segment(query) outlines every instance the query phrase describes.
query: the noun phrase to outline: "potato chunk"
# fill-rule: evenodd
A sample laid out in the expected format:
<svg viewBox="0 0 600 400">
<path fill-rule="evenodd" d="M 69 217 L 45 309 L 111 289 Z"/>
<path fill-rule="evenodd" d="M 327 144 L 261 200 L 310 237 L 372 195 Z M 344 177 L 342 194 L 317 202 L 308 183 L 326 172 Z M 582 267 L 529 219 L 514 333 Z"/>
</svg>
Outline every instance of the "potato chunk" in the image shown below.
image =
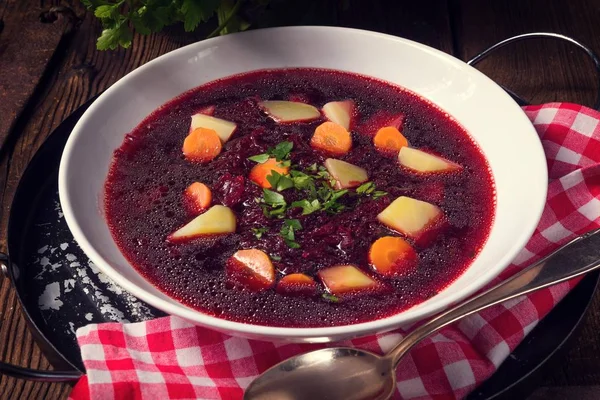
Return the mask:
<svg viewBox="0 0 600 400">
<path fill-rule="evenodd" d="M 380 289 L 382 285 L 353 265 L 340 265 L 321 270 L 318 274 L 319 277 L 330 293 L 335 295 L 339 295 L 351 292 L 372 292 Z"/>
<path fill-rule="evenodd" d="M 236 232 L 236 218 L 234 212 L 227 207 L 220 205 L 215 205 L 202 214 L 201 214 L 169 236 L 167 240 L 174 241 L 179 241 L 191 239 L 198 237 L 230 233 Z"/>
<path fill-rule="evenodd" d="M 416 241 L 420 241 L 428 230 L 439 227 L 440 223 L 445 219 L 443 212 L 440 208 L 433 204 L 415 199 L 410 197 L 402 196 L 396 199 L 377 216 L 378 220 L 386 226 L 411 238 Z"/>
<path fill-rule="evenodd" d="M 259 103 L 259 105 L 271 118 L 277 122 L 284 123 L 306 121 L 314 120 L 318 118 L 322 115 L 318 109 L 311 105 L 299 102 L 285 101 L 264 101 Z"/>
<path fill-rule="evenodd" d="M 237 127 L 235 123 L 208 115 L 201 112 L 192 116 L 191 121 L 190 133 L 196 129 L 200 128 L 211 129 L 215 131 L 223 143 L 227 142 L 232 135 L 235 131 Z"/>
<path fill-rule="evenodd" d="M 342 126 L 347 130 L 351 129 L 350 128 L 355 108 L 355 103 L 351 100 L 347 100 L 343 101 L 336 101 L 328 103 L 323 106 L 322 110 L 326 118 L 333 122 Z"/>
<path fill-rule="evenodd" d="M 330 158 L 325 161 L 324 164 L 330 174 L 336 181 L 336 188 L 339 189 L 356 187 L 365 182 L 369 179 L 368 175 L 366 170 L 358 166 L 339 160 Z"/>
<path fill-rule="evenodd" d="M 461 166 L 445 159 L 417 149 L 408 147 L 402 147 L 398 154 L 398 159 L 401 165 L 411 170 L 422 173 L 430 173 L 455 171 L 461 169 Z"/>
</svg>

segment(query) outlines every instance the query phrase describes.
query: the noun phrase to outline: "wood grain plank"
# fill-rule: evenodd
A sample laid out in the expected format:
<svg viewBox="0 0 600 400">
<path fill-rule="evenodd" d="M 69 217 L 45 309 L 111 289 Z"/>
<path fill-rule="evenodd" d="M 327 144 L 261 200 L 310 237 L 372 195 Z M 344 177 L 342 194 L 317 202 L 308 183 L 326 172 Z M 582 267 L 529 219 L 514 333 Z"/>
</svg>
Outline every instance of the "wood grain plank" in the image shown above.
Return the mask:
<svg viewBox="0 0 600 400">
<path fill-rule="evenodd" d="M 358 2 L 352 2 L 351 8 L 341 18 L 338 25 L 387 33 L 416 41 L 452 54 L 453 50 L 452 34 L 450 24 L 447 0 L 423 0 L 416 2 L 386 1 Z"/>
<path fill-rule="evenodd" d="M 451 0 L 453 16 L 453 24 L 456 39 L 460 44 L 458 57 L 468 59 L 490 45 L 514 35 L 531 32 L 546 31 L 565 34 L 583 42 L 597 52 L 600 52 L 600 39 L 597 21 L 600 17 L 600 2 L 593 0 L 575 0 L 567 2 L 560 0 L 534 0 L 517 2 L 508 0 L 485 2 L 474 0 Z M 481 63 L 478 68 L 500 84 L 504 85 L 534 103 L 553 101 L 568 101 L 589 105 L 593 103 L 598 89 L 591 62 L 584 54 L 573 47 L 553 40 L 535 40 L 509 45 Z"/>
<path fill-rule="evenodd" d="M 69 13 L 61 12 L 54 8 L 51 14 L 53 18 L 42 17 L 43 13 L 52 7 L 50 3 L 47 7 L 33 6 L 30 1 L 7 0 L 1 9 L 2 31 L 0 38 L 0 94 L 0 146 L 1 148 L 9 134 L 40 80 L 47 65 L 63 37 L 73 28 L 75 22 Z"/>
</svg>

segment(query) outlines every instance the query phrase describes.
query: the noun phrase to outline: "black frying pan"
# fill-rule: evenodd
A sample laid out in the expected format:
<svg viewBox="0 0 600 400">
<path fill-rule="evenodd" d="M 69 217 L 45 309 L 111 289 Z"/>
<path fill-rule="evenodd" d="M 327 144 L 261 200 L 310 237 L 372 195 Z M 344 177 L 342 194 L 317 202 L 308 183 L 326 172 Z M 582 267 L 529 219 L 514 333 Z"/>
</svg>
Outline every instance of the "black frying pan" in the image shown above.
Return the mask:
<svg viewBox="0 0 600 400">
<path fill-rule="evenodd" d="M 58 167 L 63 148 L 73 127 L 94 98 L 76 111 L 51 134 L 31 161 L 21 179 L 12 203 L 8 228 L 8 249 L 10 256 L 0 253 L 0 267 L 13 284 L 29 327 L 36 341 L 56 370 L 52 371 L 33 370 L 0 362 L 0 373 L 23 379 L 56 382 L 77 380 L 85 372 L 73 330 L 89 323 L 125 320 L 135 322 L 165 314 L 147 305 L 141 305 L 129 295 L 115 292 L 113 285 L 98 274 L 84 274 L 91 267 L 84 262 L 87 258 L 76 245 L 60 213 L 57 190 Z M 469 399 L 487 399 L 513 396 L 518 392 L 522 395 L 532 387 L 531 380 L 543 364 L 563 348 L 580 323 L 596 290 L 599 273 L 592 273 L 587 276 L 530 334 L 504 363 L 496 374 L 470 395 Z M 568 37 L 549 33 L 534 33 L 512 37 L 498 43 L 467 62 L 473 66 L 497 49 L 515 41 L 533 38 L 548 38 L 564 40 L 576 45 L 592 58 L 600 79 L 600 60 L 590 49 Z M 54 299 L 48 295 L 49 288 L 59 288 L 59 296 Z M 507 90 L 517 103 L 524 106 L 525 100 Z M 600 110 L 600 94 L 593 107 Z M 42 299 L 54 300 L 49 307 Z M 84 265 L 73 267 L 73 259 L 79 263 Z M 54 309 L 60 301 L 62 307 Z"/>
</svg>

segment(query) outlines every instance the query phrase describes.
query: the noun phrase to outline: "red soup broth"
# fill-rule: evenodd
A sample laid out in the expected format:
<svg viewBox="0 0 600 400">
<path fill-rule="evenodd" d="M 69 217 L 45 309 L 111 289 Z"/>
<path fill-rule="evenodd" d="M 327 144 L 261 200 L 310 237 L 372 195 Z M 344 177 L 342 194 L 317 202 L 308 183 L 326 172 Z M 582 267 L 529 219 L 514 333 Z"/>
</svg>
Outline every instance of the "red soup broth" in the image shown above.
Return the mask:
<svg viewBox="0 0 600 400">
<path fill-rule="evenodd" d="M 375 79 L 337 71 L 306 69 L 288 69 L 253 72 L 215 81 L 189 91 L 156 110 L 131 132 L 116 151 L 105 186 L 106 217 L 115 241 L 129 262 L 148 280 L 166 294 L 199 311 L 229 320 L 261 325 L 289 327 L 319 327 L 352 324 L 384 318 L 405 310 L 437 294 L 461 275 L 484 245 L 493 221 L 495 202 L 494 186 L 489 167 L 481 151 L 462 126 L 431 103 L 404 89 Z M 324 115 L 311 121 L 284 123 L 275 122 L 257 103 L 267 100 L 289 100 L 305 102 L 319 109 L 328 102 L 350 99 L 356 104 L 350 129 L 353 147 L 347 154 L 334 157 L 364 168 L 377 190 L 387 193 L 379 198 L 354 195 L 355 187 L 337 201 L 346 209 L 334 214 L 322 211 L 303 216 L 300 209 L 288 210 L 282 219 L 266 216 L 258 200 L 264 196 L 263 189 L 249 179 L 249 172 L 257 163 L 247 158 L 264 153 L 286 140 L 294 145 L 289 155 L 291 167 L 305 170 L 321 165 L 331 156 L 311 147 L 310 142 L 317 126 L 326 121 Z M 416 266 L 397 276 L 383 277 L 371 268 L 368 252 L 373 242 L 384 236 L 403 236 L 379 222 L 376 216 L 400 195 L 436 204 L 443 212 L 446 223 L 443 229 L 433 230 L 424 245 L 405 237 L 417 254 Z M 230 281 L 227 276 L 227 261 L 240 249 L 260 249 L 270 256 L 277 281 L 292 273 L 303 273 L 315 280 L 312 291 L 289 294 L 276 290 L 276 284 L 259 292 Z M 204 183 L 212 192 L 212 205 L 226 205 L 236 214 L 236 232 L 173 242 L 166 238 L 199 214 L 186 201 L 184 193 L 192 182 Z M 374 147 L 373 137 L 378 128 L 390 123 L 396 124 L 411 146 L 442 157 L 462 166 L 461 170 L 448 173 L 418 174 L 401 167 L 395 154 L 384 155 Z M 215 117 L 236 123 L 237 128 L 215 159 L 207 163 L 190 162 L 182 153 L 182 145 L 190 130 L 191 116 L 205 109 Z M 342 295 L 331 295 L 320 279 L 319 271 L 337 265 L 353 265 L 381 284 L 381 290 L 348 292 Z M 298 219 L 303 229 L 294 231 L 297 248 L 290 247 L 280 232 L 285 219 Z M 304 192 L 292 188 L 280 192 L 288 204 L 307 196 Z"/>
</svg>

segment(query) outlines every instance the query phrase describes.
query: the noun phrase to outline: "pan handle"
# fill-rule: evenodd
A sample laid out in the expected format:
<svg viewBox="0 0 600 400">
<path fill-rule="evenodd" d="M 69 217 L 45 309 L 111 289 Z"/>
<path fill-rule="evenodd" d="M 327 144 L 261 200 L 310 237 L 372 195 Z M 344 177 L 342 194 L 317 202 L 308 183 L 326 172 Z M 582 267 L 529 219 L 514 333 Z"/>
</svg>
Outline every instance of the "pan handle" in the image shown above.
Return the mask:
<svg viewBox="0 0 600 400">
<path fill-rule="evenodd" d="M 75 370 L 71 371 L 54 371 L 38 370 L 17 366 L 0 361 L 0 374 L 2 374 L 16 378 L 44 382 L 63 382 L 76 381 L 84 375 L 80 372 Z M 0 253 L 0 272 L 13 283 L 12 278 L 10 260 L 7 254 Z"/>
<path fill-rule="evenodd" d="M 8 255 L 0 252 L 0 274 L 4 276 L 5 278 L 10 279 L 8 268 L 9 263 L 10 263 Z"/>
<path fill-rule="evenodd" d="M 494 51 L 511 43 L 531 39 L 540 39 L 538 38 L 555 39 L 565 41 L 574 45 L 585 52 L 591 59 L 593 61 L 596 72 L 599 90 L 594 104 L 592 108 L 600 111 L 600 59 L 594 51 L 588 47 L 574 39 L 567 36 L 555 33 L 541 32 L 535 32 L 515 36 L 508 38 L 497 43 L 486 49 L 469 60 L 467 64 L 474 66 L 479 62 L 487 57 Z M 523 104 L 529 104 L 528 102 L 508 89 L 504 88 L 509 94 L 519 102 Z"/>
</svg>

